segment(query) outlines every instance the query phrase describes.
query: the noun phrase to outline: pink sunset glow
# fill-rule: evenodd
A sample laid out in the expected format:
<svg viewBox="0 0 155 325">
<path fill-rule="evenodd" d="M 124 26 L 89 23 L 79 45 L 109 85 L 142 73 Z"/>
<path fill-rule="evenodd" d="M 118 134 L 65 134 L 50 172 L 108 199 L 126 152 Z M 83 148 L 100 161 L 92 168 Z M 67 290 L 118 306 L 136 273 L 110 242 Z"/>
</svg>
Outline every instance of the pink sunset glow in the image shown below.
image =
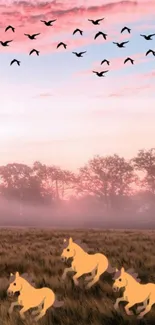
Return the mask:
<svg viewBox="0 0 155 325">
<path fill-rule="evenodd" d="M 154 61 L 154 56 L 145 57 L 145 52 L 153 43 L 146 44 L 138 33 L 154 33 L 155 26 L 150 18 L 155 7 L 155 2 L 138 1 L 114 1 L 110 2 L 97 0 L 95 6 L 93 1 L 89 1 L 89 5 L 84 1 L 41 1 L 20 1 L 2 1 L 0 7 L 1 23 L 0 40 L 14 40 L 7 48 L 0 46 L 0 51 L 4 58 L 2 73 L 4 77 L 1 83 L 1 127 L 0 131 L 1 137 L 0 141 L 2 150 L 1 162 L 5 163 L 14 157 L 19 161 L 26 161 L 30 163 L 37 159 L 76 169 L 93 155 L 98 154 L 118 152 L 129 157 L 140 148 L 144 146 L 143 139 L 144 137 L 147 148 L 153 144 L 152 135 L 144 132 L 143 137 L 137 132 L 142 128 L 143 110 L 147 105 L 147 112 L 151 112 L 144 119 L 150 126 L 154 117 L 153 109 L 154 105 L 154 86 L 152 82 L 154 73 L 151 69 Z M 125 140 L 127 129 L 122 128 L 126 120 L 129 131 L 134 122 L 138 124 L 133 134 L 129 134 L 128 145 L 127 149 Z M 111 42 L 129 40 L 129 44 L 121 51 Z M 91 71 L 110 70 L 105 78 L 97 78 Z M 101 36 L 94 41 L 95 33 L 100 30 L 108 34 L 106 42 Z M 100 65 L 101 59 L 115 53 L 110 59 L 110 66 Z M 34 42 L 29 40 L 23 33 L 40 33 Z M 15 65 L 10 68 L 9 63 L 15 57 L 22 61 L 20 68 Z M 131 34 L 120 34 L 120 29 L 127 24 L 132 30 Z M 88 51 L 82 59 L 73 56 L 72 51 L 84 51 Z M 41 21 L 42 20 L 58 19 L 51 27 L 46 27 Z M 29 58 L 28 53 L 33 48 L 37 48 L 40 52 L 40 58 L 33 55 Z M 136 65 L 122 64 L 127 56 L 132 56 Z M 104 18 L 99 26 L 94 26 L 88 19 Z M 82 37 L 78 34 L 72 35 L 73 30 L 78 27 L 85 31 Z M 67 44 L 67 50 L 62 47 L 55 49 L 60 40 Z M 5 31 L 5 27 L 10 24 L 16 28 L 15 34 L 11 30 Z M 135 139 L 135 133 L 137 141 L 132 143 L 132 135 Z M 93 146 L 86 146 L 89 140 Z M 135 36 L 138 40 L 136 44 L 134 40 Z M 132 53 L 137 45 L 136 52 Z"/>
<path fill-rule="evenodd" d="M 51 224 L 51 215 L 53 224 L 63 224 L 84 225 L 103 221 L 103 214 L 108 218 L 122 222 L 128 212 L 133 219 L 144 201 L 144 196 L 138 201 L 143 190 L 150 190 L 150 183 L 142 182 L 137 178 L 137 167 L 132 171 L 130 159 L 136 156 L 140 149 L 148 150 L 154 147 L 155 130 L 154 126 L 155 116 L 155 86 L 154 82 L 155 72 L 154 65 L 155 57 L 152 53 L 146 54 L 149 49 L 155 50 L 154 43 L 155 37 L 148 41 L 142 35 L 155 34 L 155 1 L 117 1 L 89 0 L 17 1 L 1 1 L 0 6 L 1 23 L 0 30 L 1 77 L 0 86 L 0 146 L 1 150 L 0 161 L 0 212 L 2 216 L 1 223 L 9 224 L 12 215 L 11 224 Z M 115 188 L 116 198 L 120 192 L 123 197 L 119 212 L 119 218 L 114 217 L 118 212 L 116 208 L 108 212 L 105 201 L 111 193 L 104 195 L 104 183 L 108 180 L 108 190 Z M 107 34 L 106 40 L 101 36 L 94 40 L 94 36 L 100 31 Z M 39 20 L 47 21 L 56 19 L 52 26 L 47 26 Z M 108 70 L 104 77 L 99 77 L 91 71 L 101 72 Z M 34 41 L 29 39 L 25 34 L 39 34 Z M 122 49 L 112 42 L 119 42 L 128 41 Z M 88 19 L 98 19 L 103 18 L 98 25 L 94 25 Z M 67 50 L 62 47 L 56 48 L 59 42 L 67 43 Z M 129 62 L 123 63 L 128 56 L 135 60 L 133 65 Z M 78 32 L 73 36 L 73 31 L 78 28 L 83 31 L 82 37 Z M 4 31 L 9 24 L 15 28 L 15 33 L 11 30 Z M 124 26 L 131 28 L 131 33 L 121 31 Z M 81 58 L 71 52 L 86 52 Z M 29 55 L 32 49 L 39 51 L 39 55 L 33 54 Z M 20 65 L 10 63 L 15 59 L 20 60 Z M 110 64 L 100 64 L 103 59 L 109 60 Z M 3 46 L 3 42 L 12 40 L 8 46 Z M 100 173 L 100 167 L 103 163 L 104 174 Z M 118 166 L 122 166 L 122 161 L 124 167 L 117 170 Z M 122 170 L 123 176 L 117 177 Z M 98 200 L 101 194 L 103 201 Z M 93 163 L 97 164 L 93 171 Z M 107 173 L 103 181 L 102 176 Z M 143 169 L 143 178 L 145 173 Z"/>
</svg>

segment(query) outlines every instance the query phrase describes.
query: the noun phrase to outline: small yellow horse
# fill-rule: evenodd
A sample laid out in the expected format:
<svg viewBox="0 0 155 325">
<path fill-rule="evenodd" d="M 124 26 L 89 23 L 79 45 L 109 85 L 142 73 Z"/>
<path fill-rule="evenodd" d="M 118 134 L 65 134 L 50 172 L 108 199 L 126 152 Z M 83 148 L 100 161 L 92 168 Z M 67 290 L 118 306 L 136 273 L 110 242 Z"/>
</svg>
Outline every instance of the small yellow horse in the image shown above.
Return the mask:
<svg viewBox="0 0 155 325">
<path fill-rule="evenodd" d="M 143 306 L 141 306 L 137 307 L 137 313 L 142 312 L 136 318 L 140 319 L 151 310 L 152 305 L 155 303 L 155 284 L 151 283 L 145 284 L 138 283 L 141 281 L 137 277 L 138 274 L 129 274 L 127 271 L 126 273 L 124 269 L 123 266 L 119 272 L 117 269 L 117 271 L 114 278 L 116 279 L 113 285 L 113 290 L 115 291 L 119 291 L 119 289 L 125 287 L 125 291 L 123 293 L 123 297 L 117 299 L 114 307 L 117 311 L 119 308 L 119 304 L 121 301 L 125 301 L 129 303 L 125 306 L 125 310 L 128 315 L 133 315 L 133 312 L 129 310 L 133 305 L 143 303 Z M 149 304 L 148 302 L 149 299 Z"/>
<path fill-rule="evenodd" d="M 31 315 L 37 315 L 39 316 L 35 317 L 35 321 L 37 321 L 42 317 L 44 316 L 48 308 L 52 306 L 55 307 L 60 307 L 64 304 L 63 303 L 62 301 L 57 301 L 54 293 L 51 289 L 46 287 L 42 288 L 35 288 L 23 277 L 19 275 L 19 271 L 14 274 L 16 275 L 10 274 L 11 278 L 10 280 L 11 282 L 7 291 L 7 294 L 10 296 L 14 295 L 14 293 L 18 291 L 20 293 L 17 301 L 12 303 L 9 309 L 9 314 L 13 313 L 13 308 L 16 306 L 20 306 L 24 307 L 20 310 L 20 315 L 22 319 L 26 319 L 24 313 L 31 308 L 33 308 L 38 307 L 37 311 L 33 311 Z"/>
<path fill-rule="evenodd" d="M 69 242 L 68 243 L 66 239 L 64 239 L 65 245 L 66 246 L 63 250 L 62 254 L 61 255 L 62 261 L 70 259 L 68 258 L 73 258 L 72 262 L 71 267 L 65 269 L 63 274 L 62 277 L 63 281 L 65 279 L 68 272 L 76 272 L 76 273 L 73 277 L 74 284 L 78 286 L 79 283 L 77 279 L 83 275 L 91 272 L 91 276 L 86 277 L 86 281 L 91 281 L 87 284 L 87 288 L 89 288 L 96 283 L 99 279 L 101 274 L 105 272 L 106 271 L 109 273 L 113 273 L 117 270 L 116 269 L 111 267 L 108 261 L 107 257 L 100 253 L 90 254 L 84 251 L 85 250 L 81 247 L 75 242 L 73 242 L 72 238 L 69 238 Z"/>
</svg>

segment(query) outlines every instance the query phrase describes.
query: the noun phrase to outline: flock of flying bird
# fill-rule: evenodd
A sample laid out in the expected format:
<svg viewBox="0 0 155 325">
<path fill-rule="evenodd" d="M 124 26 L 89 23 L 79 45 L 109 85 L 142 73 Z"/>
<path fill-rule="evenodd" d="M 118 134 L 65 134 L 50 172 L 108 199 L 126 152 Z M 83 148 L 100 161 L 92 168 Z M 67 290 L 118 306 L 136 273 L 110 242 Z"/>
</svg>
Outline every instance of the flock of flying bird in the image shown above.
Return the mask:
<svg viewBox="0 0 155 325">
<path fill-rule="evenodd" d="M 57 19 L 53 20 L 48 20 L 50 21 L 41 20 L 42 23 L 49 27 L 49 26 L 53 26 L 53 24 Z M 107 37 L 107 34 L 100 31 L 98 32 L 97 32 L 94 38 L 94 40 L 100 36 L 102 35 L 102 36 L 106 41 Z M 105 70 L 107 71 L 100 71 L 102 72 L 95 71 L 91 71 L 94 73 L 99 77 L 104 77 L 104 74 L 108 72 L 110 70 Z M 120 48 L 124 48 L 125 46 L 124 45 L 130 42 L 128 41 L 117 43 L 119 42 L 113 42 L 113 44 L 115 44 Z M 23 34 L 26 36 L 31 40 L 35 40 L 37 35 L 38 36 L 40 35 L 40 33 L 29 35 L 31 34 Z M 92 22 L 93 25 L 100 25 L 99 22 L 105 19 L 103 18 L 95 20 L 89 19 L 87 20 L 91 22 Z M 140 34 L 140 36 L 144 37 L 146 41 L 147 40 L 152 40 L 152 38 L 155 34 L 145 35 Z M 82 52 L 71 52 L 74 54 L 78 57 L 83 57 L 83 55 L 88 51 L 84 51 Z M 9 40 L 4 42 L 0 41 L 0 44 L 5 47 L 10 45 L 8 44 L 14 40 Z M 39 51 L 34 48 L 30 51 L 29 55 L 36 53 L 37 56 L 39 56 L 40 51 Z M 122 28 L 121 32 L 122 34 L 125 30 L 126 31 L 130 34 L 131 33 L 131 29 L 126 26 Z M 133 64 L 134 64 L 134 60 L 130 57 L 128 57 L 124 60 L 124 64 L 128 62 L 129 61 Z M 82 37 L 83 31 L 78 28 L 73 31 L 73 35 L 75 35 L 78 31 Z M 146 57 L 148 54 L 152 53 L 153 56 L 155 56 L 155 50 L 150 49 L 145 53 Z M 10 29 L 14 32 L 15 32 L 15 28 L 10 25 L 6 27 L 5 32 L 6 32 Z M 64 42 L 60 42 L 57 46 L 58 49 L 62 45 L 66 50 L 67 46 Z M 10 64 L 11 65 L 16 62 L 20 67 L 20 61 L 16 59 L 13 59 Z M 101 61 L 101 66 L 104 62 L 105 63 L 110 66 L 110 61 L 106 59 L 105 59 Z"/>
</svg>

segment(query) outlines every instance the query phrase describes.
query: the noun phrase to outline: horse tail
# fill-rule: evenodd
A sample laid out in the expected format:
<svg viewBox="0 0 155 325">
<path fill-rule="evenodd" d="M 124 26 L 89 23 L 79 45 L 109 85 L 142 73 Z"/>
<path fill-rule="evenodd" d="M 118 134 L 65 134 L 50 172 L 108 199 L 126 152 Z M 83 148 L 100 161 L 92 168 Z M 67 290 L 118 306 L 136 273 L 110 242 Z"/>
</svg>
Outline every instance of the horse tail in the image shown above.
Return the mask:
<svg viewBox="0 0 155 325">
<path fill-rule="evenodd" d="M 54 308 L 58 308 L 64 305 L 64 302 L 62 301 L 60 301 L 56 299 L 54 302 L 53 306 Z"/>
<path fill-rule="evenodd" d="M 117 270 L 117 268 L 116 267 L 112 267 L 111 264 L 109 264 L 107 270 L 106 271 L 111 274 L 116 272 Z"/>
</svg>

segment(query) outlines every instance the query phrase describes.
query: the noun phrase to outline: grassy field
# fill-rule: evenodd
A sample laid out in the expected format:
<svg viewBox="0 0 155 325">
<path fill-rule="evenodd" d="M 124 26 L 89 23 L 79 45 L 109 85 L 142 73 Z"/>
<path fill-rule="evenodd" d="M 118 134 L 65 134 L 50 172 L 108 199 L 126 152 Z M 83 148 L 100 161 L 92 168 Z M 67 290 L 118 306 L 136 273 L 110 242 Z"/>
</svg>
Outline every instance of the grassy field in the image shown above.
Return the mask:
<svg viewBox="0 0 155 325">
<path fill-rule="evenodd" d="M 79 287 L 75 287 L 71 278 L 71 274 L 66 278 L 65 282 L 61 282 L 61 276 L 65 266 L 60 259 L 60 255 L 62 251 L 63 238 L 71 236 L 75 239 L 81 239 L 88 244 L 91 252 L 102 252 L 108 257 L 112 265 L 117 267 L 134 268 L 141 279 L 142 283 L 155 282 L 155 231 L 92 231 L 73 230 L 65 231 L 30 229 L 1 229 L 0 232 L 0 296 L 1 301 L 0 306 L 0 320 L 2 325 L 18 325 L 23 324 L 30 325 L 35 324 L 30 312 L 26 312 L 26 320 L 21 320 L 19 314 L 19 308 L 15 307 L 14 311 L 10 317 L 7 313 L 11 302 L 16 298 L 7 298 L 6 292 L 10 273 L 18 271 L 22 273 L 27 272 L 32 275 L 37 287 L 48 286 L 54 291 L 59 299 L 64 301 L 64 306 L 56 309 L 52 308 L 48 310 L 46 315 L 37 323 L 47 325 L 89 325 L 108 325 L 113 324 L 117 325 L 144 324 L 155 324 L 155 307 L 141 320 L 137 320 L 135 316 L 127 316 L 122 305 L 120 315 L 114 310 L 113 305 L 119 294 L 112 293 L 112 279 L 110 274 L 105 273 L 97 284 L 89 290 L 85 289 L 83 278 L 81 278 Z"/>
</svg>

